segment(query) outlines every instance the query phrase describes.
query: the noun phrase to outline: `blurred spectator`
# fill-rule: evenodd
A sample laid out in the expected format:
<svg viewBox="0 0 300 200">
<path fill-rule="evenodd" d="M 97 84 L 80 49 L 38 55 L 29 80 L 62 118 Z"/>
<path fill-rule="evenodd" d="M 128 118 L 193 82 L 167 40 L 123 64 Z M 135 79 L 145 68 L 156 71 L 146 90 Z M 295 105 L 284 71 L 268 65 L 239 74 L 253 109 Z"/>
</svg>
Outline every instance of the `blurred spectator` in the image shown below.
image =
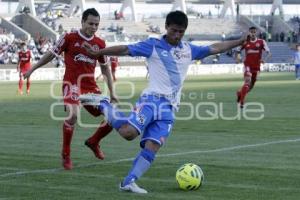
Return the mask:
<svg viewBox="0 0 300 200">
<path fill-rule="evenodd" d="M 281 41 L 280 40 L 279 36 L 280 37 L 279 33 L 276 33 L 275 36 L 275 41 L 277 42 Z"/>
<path fill-rule="evenodd" d="M 292 39 L 294 43 L 297 43 L 298 41 L 298 37 L 296 32 L 294 30 L 292 33 L 292 38 L 294 39 Z"/>
<path fill-rule="evenodd" d="M 269 31 L 267 34 L 267 41 L 270 42 L 272 41 L 272 35 Z"/>
<path fill-rule="evenodd" d="M 226 35 L 223 31 L 221 37 L 222 37 L 222 41 L 225 41 L 226 39 Z"/>
<path fill-rule="evenodd" d="M 296 53 L 295 51 L 294 56 L 295 72 L 296 80 L 300 80 L 300 46 L 298 43 L 296 46 Z"/>
<path fill-rule="evenodd" d="M 280 34 L 280 41 L 283 42 L 285 41 L 285 34 L 286 33 L 282 32 Z"/>
<path fill-rule="evenodd" d="M 118 13 L 116 9 L 114 12 L 114 17 L 116 21 L 118 18 Z"/>
</svg>

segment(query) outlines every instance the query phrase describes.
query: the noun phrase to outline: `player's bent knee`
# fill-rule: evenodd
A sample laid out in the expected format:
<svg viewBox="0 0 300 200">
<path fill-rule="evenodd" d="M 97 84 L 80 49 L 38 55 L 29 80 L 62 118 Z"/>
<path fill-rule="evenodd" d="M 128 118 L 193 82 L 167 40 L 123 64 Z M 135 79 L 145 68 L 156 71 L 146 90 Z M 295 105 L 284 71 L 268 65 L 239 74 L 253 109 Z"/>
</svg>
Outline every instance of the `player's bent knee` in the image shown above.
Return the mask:
<svg viewBox="0 0 300 200">
<path fill-rule="evenodd" d="M 122 126 L 118 131 L 121 136 L 125 139 L 129 141 L 133 140 L 138 136 L 138 132 L 135 130 L 137 129 L 135 129 L 130 126 Z"/>
<path fill-rule="evenodd" d="M 77 115 L 71 115 L 67 120 L 66 118 L 67 123 L 71 125 L 74 125 L 77 121 Z"/>
</svg>

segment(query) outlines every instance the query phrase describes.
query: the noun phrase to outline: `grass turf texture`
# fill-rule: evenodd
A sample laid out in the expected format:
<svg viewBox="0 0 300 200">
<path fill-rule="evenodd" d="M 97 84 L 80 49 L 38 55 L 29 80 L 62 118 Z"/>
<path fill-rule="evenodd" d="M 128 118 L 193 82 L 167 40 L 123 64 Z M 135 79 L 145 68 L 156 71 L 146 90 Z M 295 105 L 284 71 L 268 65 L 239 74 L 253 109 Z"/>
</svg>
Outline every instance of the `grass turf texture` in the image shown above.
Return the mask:
<svg viewBox="0 0 300 200">
<path fill-rule="evenodd" d="M 300 128 L 300 109 L 299 81 L 295 81 L 292 73 L 262 73 L 255 88 L 247 97 L 247 102 L 261 102 L 264 106 L 264 119 L 256 121 L 250 121 L 243 118 L 239 120 L 224 120 L 220 118 L 213 120 L 199 120 L 194 117 L 189 120 L 180 120 L 176 121 L 173 131 L 166 144 L 159 153 L 157 158 L 148 172 L 137 183 L 148 190 L 149 194 L 142 196 L 118 191 L 118 184 L 127 173 L 136 154 L 139 150 L 139 138 L 131 142 L 124 141 L 115 131 L 104 139 L 101 146 L 107 156 L 104 161 L 96 160 L 91 152 L 83 144 L 85 139 L 93 133 L 95 128 L 76 127 L 72 145 L 72 158 L 75 168 L 71 171 L 62 170 L 60 157 L 61 143 L 61 130 L 62 122 L 51 119 L 50 114 L 51 105 L 57 101 L 50 97 L 50 82 L 32 82 L 31 95 L 16 96 L 17 82 L 10 83 L 2 82 L 0 86 L 0 137 L 0 199 L 36 199 L 40 200 L 87 199 L 177 199 L 234 200 L 281 199 L 298 200 L 300 196 L 300 136 L 299 132 Z M 183 102 L 190 102 L 194 105 L 200 102 L 214 102 L 219 107 L 222 103 L 225 116 L 234 116 L 237 112 L 235 91 L 242 85 L 241 75 L 216 75 L 212 76 L 191 77 L 186 81 L 183 92 L 187 96 L 193 92 L 193 98 L 184 98 Z M 201 166 L 205 175 L 205 183 L 199 190 L 186 192 L 178 189 L 175 179 L 175 173 L 178 167 L 187 162 L 192 162 Z M 146 84 L 145 79 L 134 79 L 135 90 L 134 97 L 129 101 L 134 102 Z M 82 122 L 86 123 L 97 124 L 101 119 L 91 117 L 83 110 Z M 116 88 L 119 95 L 129 94 L 129 84 L 121 84 Z M 182 117 L 190 114 L 190 108 L 184 105 L 177 115 Z M 56 116 L 64 117 L 62 106 L 56 106 L 53 110 Z M 60 83 L 54 86 L 54 94 L 60 95 Z M 208 116 L 203 106 L 199 111 L 202 116 Z M 214 94 L 213 99 L 208 99 L 210 94 Z M 212 111 L 210 106 L 206 107 Z"/>
</svg>

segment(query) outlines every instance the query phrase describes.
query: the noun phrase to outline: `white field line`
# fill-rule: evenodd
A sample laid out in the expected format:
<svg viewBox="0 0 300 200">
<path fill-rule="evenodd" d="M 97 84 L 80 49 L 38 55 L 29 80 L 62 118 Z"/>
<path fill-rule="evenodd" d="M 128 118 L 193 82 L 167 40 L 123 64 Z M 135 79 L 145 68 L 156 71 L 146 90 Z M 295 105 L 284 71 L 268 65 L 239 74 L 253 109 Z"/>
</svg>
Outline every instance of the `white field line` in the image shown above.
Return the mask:
<svg viewBox="0 0 300 200">
<path fill-rule="evenodd" d="M 230 151 L 244 149 L 256 147 L 267 146 L 277 144 L 300 142 L 300 138 L 296 138 L 294 139 L 282 140 L 259 143 L 244 145 L 240 145 L 229 147 L 220 148 L 216 149 L 206 150 L 191 151 L 175 153 L 165 154 L 160 154 L 156 156 L 158 157 L 168 157 L 185 155 L 192 154 L 197 154 L 214 153 Z M 42 169 L 25 171 L 21 171 L 9 173 L 2 174 L 1 173 L 0 178 L 3 178 L 13 176 L 17 176 L 30 174 L 47 173 L 53 173 L 61 171 L 65 171 L 64 170 L 63 168 L 54 168 L 52 169 Z M 81 168 L 85 168 L 98 165 L 105 164 L 118 163 L 130 161 L 134 160 L 135 158 L 131 157 L 133 158 L 127 158 L 104 162 L 100 162 L 81 165 L 74 166 L 74 169 Z"/>
</svg>

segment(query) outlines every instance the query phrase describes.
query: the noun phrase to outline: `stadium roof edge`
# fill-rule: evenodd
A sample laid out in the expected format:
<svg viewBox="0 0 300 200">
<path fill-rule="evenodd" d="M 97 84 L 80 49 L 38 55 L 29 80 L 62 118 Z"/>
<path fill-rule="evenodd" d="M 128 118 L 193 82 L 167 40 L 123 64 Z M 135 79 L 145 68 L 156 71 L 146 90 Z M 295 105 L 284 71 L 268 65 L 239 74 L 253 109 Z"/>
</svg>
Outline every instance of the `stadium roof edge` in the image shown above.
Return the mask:
<svg viewBox="0 0 300 200">
<path fill-rule="evenodd" d="M 236 3 L 245 4 L 272 4 L 273 2 L 273 0 L 235 0 Z M 187 3 L 200 4 L 220 4 L 224 3 L 224 0 L 186 0 Z M 137 3 L 142 3 L 140 2 L 148 3 L 152 3 L 150 4 L 157 3 L 161 4 L 164 3 L 172 3 L 175 1 L 173 0 L 136 0 Z M 47 3 L 51 2 L 64 3 L 69 3 L 73 0 L 35 0 L 35 3 L 43 3 L 47 2 Z M 121 3 L 124 1 L 122 0 L 85 0 L 89 2 L 109 3 Z M 283 0 L 283 4 L 300 4 L 300 1 L 298 0 Z M 20 0 L 2 0 L 2 2 L 17 2 Z"/>
</svg>

